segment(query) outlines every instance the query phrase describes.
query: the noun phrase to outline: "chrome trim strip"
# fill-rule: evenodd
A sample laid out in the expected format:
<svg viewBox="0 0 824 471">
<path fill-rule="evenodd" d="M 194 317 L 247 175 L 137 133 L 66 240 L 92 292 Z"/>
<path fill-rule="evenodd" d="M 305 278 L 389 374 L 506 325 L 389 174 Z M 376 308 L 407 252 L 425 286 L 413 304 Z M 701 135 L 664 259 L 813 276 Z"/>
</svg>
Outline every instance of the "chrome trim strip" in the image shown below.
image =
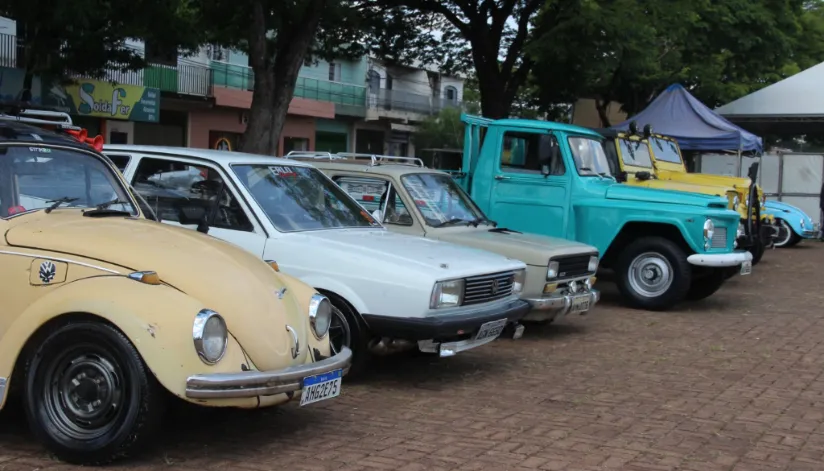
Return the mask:
<svg viewBox="0 0 824 471">
<path fill-rule="evenodd" d="M 7 379 L 3 377 L 0 377 L 0 403 L 4 402 L 7 383 Z"/>
<path fill-rule="evenodd" d="M 72 264 L 89 268 L 96 269 L 110 273 L 120 275 L 121 273 L 117 271 L 86 263 L 64 258 L 48 256 L 49 255 L 40 255 L 0 250 L 0 254 L 28 257 L 35 259 L 40 258 Z"/>
<path fill-rule="evenodd" d="M 352 358 L 352 352 L 348 347 L 343 347 L 341 352 L 329 358 L 313 363 L 288 367 L 281 370 L 271 371 L 252 371 L 233 373 L 199 374 L 187 377 L 186 385 L 186 397 L 202 399 L 242 398 L 266 396 L 290 392 L 296 392 L 302 389 L 304 378 L 343 369 L 344 375 L 348 371 Z"/>
</svg>

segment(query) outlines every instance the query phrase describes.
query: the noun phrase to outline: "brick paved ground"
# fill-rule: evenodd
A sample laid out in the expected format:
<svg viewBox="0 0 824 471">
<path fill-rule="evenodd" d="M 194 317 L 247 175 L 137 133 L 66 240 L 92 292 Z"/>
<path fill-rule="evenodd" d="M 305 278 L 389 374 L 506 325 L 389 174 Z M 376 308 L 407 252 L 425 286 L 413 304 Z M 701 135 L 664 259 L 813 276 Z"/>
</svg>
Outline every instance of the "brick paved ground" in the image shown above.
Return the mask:
<svg viewBox="0 0 824 471">
<path fill-rule="evenodd" d="M 619 308 L 614 292 L 606 283 L 603 303 L 592 317 L 569 319 L 557 325 L 529 329 L 521 341 L 505 340 L 443 361 L 406 357 L 378 363 L 372 376 L 358 383 L 345 382 L 341 399 L 300 409 L 294 404 L 268 411 L 177 412 L 170 421 L 161 446 L 146 457 L 117 466 L 124 469 L 379 470 L 695 470 L 824 470 L 824 325 L 822 271 L 824 246 L 812 241 L 795 249 L 770 251 L 751 277 L 734 279 L 712 298 L 671 313 L 650 313 Z M 17 414 L 5 412 L 0 420 L 0 470 L 71 469 L 49 457 L 28 435 Z"/>
</svg>

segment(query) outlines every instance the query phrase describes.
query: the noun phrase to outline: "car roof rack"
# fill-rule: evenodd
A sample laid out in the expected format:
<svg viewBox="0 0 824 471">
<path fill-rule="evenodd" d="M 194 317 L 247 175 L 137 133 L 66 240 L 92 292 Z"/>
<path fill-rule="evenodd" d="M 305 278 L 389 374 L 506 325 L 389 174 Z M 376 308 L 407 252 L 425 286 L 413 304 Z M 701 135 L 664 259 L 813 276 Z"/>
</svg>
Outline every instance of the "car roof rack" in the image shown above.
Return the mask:
<svg viewBox="0 0 824 471">
<path fill-rule="evenodd" d="M 338 153 L 337 156 L 342 159 L 363 160 L 369 159 L 372 166 L 387 164 L 407 165 L 424 168 L 426 167 L 421 159 L 413 157 L 406 157 L 382 155 L 376 154 L 354 153 Z"/>
<path fill-rule="evenodd" d="M 35 106 L 25 103 L 4 103 L 0 105 L 0 120 L 20 122 L 26 124 L 56 126 L 63 129 L 78 130 L 82 128 L 74 125 L 72 120 L 69 114 L 51 109 Z"/>
<path fill-rule="evenodd" d="M 301 158 L 314 159 L 320 159 L 335 160 L 339 158 L 336 155 L 329 152 L 302 151 L 301 151 L 291 151 L 286 154 L 285 158 L 290 159 L 297 159 Z"/>
</svg>

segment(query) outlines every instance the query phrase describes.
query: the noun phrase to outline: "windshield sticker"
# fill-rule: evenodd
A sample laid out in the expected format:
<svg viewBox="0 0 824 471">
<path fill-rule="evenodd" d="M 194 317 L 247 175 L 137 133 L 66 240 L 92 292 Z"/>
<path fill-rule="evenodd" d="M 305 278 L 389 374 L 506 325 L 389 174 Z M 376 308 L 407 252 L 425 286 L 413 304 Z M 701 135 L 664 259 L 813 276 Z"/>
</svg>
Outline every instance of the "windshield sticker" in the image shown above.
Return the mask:
<svg viewBox="0 0 824 471">
<path fill-rule="evenodd" d="M 277 166 L 270 166 L 269 168 L 272 173 L 276 176 L 285 177 L 297 177 L 297 173 L 294 172 L 291 167 Z"/>
<path fill-rule="evenodd" d="M 51 149 L 50 148 L 38 147 L 29 147 L 29 151 L 32 152 L 47 153 L 51 153 Z"/>
</svg>

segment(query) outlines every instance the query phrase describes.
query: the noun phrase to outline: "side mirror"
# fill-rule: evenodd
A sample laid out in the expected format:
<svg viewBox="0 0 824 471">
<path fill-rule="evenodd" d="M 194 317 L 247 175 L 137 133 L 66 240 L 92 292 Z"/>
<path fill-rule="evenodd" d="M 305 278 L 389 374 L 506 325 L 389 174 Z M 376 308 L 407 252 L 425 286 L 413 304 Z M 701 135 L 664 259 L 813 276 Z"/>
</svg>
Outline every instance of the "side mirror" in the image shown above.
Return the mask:
<svg viewBox="0 0 824 471">
<path fill-rule="evenodd" d="M 648 180 L 652 177 L 651 176 L 650 172 L 646 171 L 640 171 L 635 173 L 635 175 L 636 179 L 641 180 L 643 181 Z"/>
<path fill-rule="evenodd" d="M 619 182 L 626 182 L 628 178 L 628 173 L 625 171 L 620 171 L 616 176 L 616 180 Z"/>
</svg>

